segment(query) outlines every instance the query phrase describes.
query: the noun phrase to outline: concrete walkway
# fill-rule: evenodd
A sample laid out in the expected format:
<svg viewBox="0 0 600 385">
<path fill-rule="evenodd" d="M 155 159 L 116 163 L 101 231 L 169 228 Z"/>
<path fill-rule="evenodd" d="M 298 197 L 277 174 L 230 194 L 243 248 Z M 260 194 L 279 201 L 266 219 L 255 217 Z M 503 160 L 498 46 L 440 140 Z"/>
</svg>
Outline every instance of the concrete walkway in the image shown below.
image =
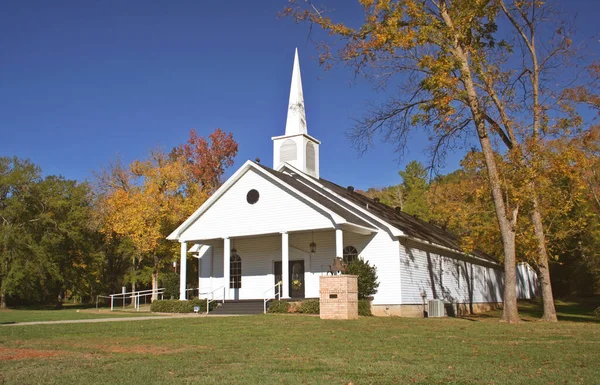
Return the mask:
<svg viewBox="0 0 600 385">
<path fill-rule="evenodd" d="M 92 323 L 113 322 L 131 321 L 154 320 L 159 320 L 183 318 L 223 317 L 236 316 L 238 315 L 218 315 L 196 314 L 177 314 L 175 315 L 171 314 L 160 316 L 146 316 L 126 317 L 104 318 L 90 319 L 68 320 L 46 321 L 19 322 L 5 323 L 1 323 L 0 326 L 16 326 L 39 325 L 64 324 Z"/>
</svg>

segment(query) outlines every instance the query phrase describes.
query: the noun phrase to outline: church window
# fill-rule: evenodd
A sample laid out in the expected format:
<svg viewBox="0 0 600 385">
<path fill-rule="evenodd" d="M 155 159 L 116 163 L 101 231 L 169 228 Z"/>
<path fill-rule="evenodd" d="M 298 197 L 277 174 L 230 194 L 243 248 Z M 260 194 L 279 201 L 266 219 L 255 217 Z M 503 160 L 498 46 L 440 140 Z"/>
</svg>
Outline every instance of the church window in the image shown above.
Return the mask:
<svg viewBox="0 0 600 385">
<path fill-rule="evenodd" d="M 345 263 L 350 263 L 354 261 L 358 258 L 358 252 L 356 248 L 352 246 L 348 246 L 343 249 L 343 259 Z"/>
<path fill-rule="evenodd" d="M 257 190 L 253 189 L 247 193 L 247 202 L 250 204 L 255 204 L 259 199 L 259 193 Z"/>
<path fill-rule="evenodd" d="M 280 161 L 283 162 L 293 161 L 297 159 L 297 147 L 295 141 L 291 139 L 286 139 L 281 146 L 280 151 Z"/>
<path fill-rule="evenodd" d="M 242 263 L 241 258 L 237 253 L 233 253 L 230 258 L 230 288 L 237 289 L 241 288 L 242 267 Z"/>
</svg>

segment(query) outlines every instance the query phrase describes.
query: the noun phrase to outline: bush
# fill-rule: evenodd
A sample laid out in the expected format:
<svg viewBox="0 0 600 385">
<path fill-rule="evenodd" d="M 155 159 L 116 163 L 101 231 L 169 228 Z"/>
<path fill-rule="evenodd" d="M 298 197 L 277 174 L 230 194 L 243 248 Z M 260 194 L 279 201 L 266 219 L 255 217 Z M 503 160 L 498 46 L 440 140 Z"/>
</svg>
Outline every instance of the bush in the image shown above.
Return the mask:
<svg viewBox="0 0 600 385">
<path fill-rule="evenodd" d="M 594 312 L 596 316 L 596 317 L 600 317 L 600 306 L 598 307 L 594 310 Z"/>
<path fill-rule="evenodd" d="M 299 308 L 298 306 L 298 311 L 299 313 L 308 314 L 319 314 L 320 312 L 320 304 L 318 299 L 309 299 L 311 300 L 306 300 L 301 302 Z"/>
<path fill-rule="evenodd" d="M 268 313 L 288 313 L 290 304 L 286 301 L 277 300 L 279 301 L 275 301 L 269 302 L 268 307 Z"/>
<path fill-rule="evenodd" d="M 167 298 L 174 299 L 179 297 L 179 288 L 180 280 L 179 275 L 171 271 L 161 274 L 160 279 L 160 287 L 163 287 L 165 289 L 164 293 L 164 297 Z"/>
<path fill-rule="evenodd" d="M 173 300 L 156 300 L 152 302 L 151 307 L 151 312 L 176 313 L 193 313 L 195 305 L 200 307 L 199 312 L 202 313 L 206 312 L 206 300 L 202 299 L 196 299 L 187 301 Z M 217 306 L 217 302 L 211 302 L 210 306 L 211 310 Z"/>
<path fill-rule="evenodd" d="M 370 300 L 362 299 L 358 301 L 358 312 L 359 316 L 372 316 L 370 304 Z"/>
<path fill-rule="evenodd" d="M 376 272 L 376 267 L 369 265 L 369 262 L 359 258 L 349 264 L 346 270 L 346 274 L 358 276 L 358 296 L 359 300 L 368 298 L 377 293 L 377 289 L 380 284 L 377 282 L 378 278 Z"/>
</svg>

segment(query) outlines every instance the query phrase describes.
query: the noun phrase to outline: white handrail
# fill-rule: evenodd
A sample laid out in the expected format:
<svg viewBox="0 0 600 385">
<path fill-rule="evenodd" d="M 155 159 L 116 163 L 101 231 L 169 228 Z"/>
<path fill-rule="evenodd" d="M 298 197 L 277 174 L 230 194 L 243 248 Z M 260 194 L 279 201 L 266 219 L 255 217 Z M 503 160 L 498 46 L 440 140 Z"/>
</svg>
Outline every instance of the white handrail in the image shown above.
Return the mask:
<svg viewBox="0 0 600 385">
<path fill-rule="evenodd" d="M 281 299 L 281 288 L 282 282 L 280 281 L 272 287 L 271 287 L 264 292 L 264 304 L 263 302 L 264 308 L 264 314 L 268 313 L 267 312 L 267 305 L 268 301 L 269 301 L 276 298 L 279 300 Z M 273 291 L 273 297 L 267 297 L 267 294 L 271 292 L 272 289 Z"/>
<path fill-rule="evenodd" d="M 206 307 L 206 314 L 209 314 L 209 306 L 211 302 L 215 301 L 214 294 L 215 292 L 221 290 L 222 288 L 223 292 L 222 303 L 226 302 L 225 301 L 225 286 L 222 286 L 208 293 L 207 292 L 206 302 L 207 300 Z M 211 296 L 211 298 L 209 300 L 208 295 L 209 293 Z"/>
<path fill-rule="evenodd" d="M 164 292 L 165 288 L 159 288 L 155 290 L 153 289 L 142 290 L 140 291 L 135 291 L 122 293 L 112 294 L 109 295 L 111 304 L 111 311 L 115 310 L 114 309 L 114 299 L 123 296 L 123 309 L 125 306 L 125 297 L 132 293 L 131 298 L 135 309 L 139 302 L 139 296 L 153 295 L 155 293 L 162 296 Z"/>
<path fill-rule="evenodd" d="M 154 291 L 150 293 L 138 294 L 137 294 L 132 298 L 135 298 L 135 307 L 139 313 L 140 309 L 140 297 L 145 297 L 152 296 L 156 293 L 157 296 L 160 295 L 162 301 L 164 298 L 164 290 L 166 289 L 159 289 L 156 291 Z"/>
</svg>

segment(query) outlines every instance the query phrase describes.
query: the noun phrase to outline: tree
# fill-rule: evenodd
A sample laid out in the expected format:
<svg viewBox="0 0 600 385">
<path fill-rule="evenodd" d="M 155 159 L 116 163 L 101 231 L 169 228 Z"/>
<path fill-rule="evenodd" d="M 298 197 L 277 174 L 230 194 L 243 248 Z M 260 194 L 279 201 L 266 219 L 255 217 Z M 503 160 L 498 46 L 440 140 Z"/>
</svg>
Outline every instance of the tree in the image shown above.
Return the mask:
<svg viewBox="0 0 600 385">
<path fill-rule="evenodd" d="M 98 212 L 104 224 L 103 231 L 107 234 L 113 234 L 130 239 L 134 250 L 133 267 L 140 261 L 150 261 L 150 273 L 153 290 L 158 289 L 159 273 L 172 259 L 176 252 L 175 245 L 166 241 L 167 235 L 200 206 L 214 190 L 218 187 L 226 167 L 233 164 L 233 160 L 237 152 L 237 145 L 231 136 L 218 129 L 206 138 L 199 137 L 192 129 L 188 143 L 175 148 L 168 154 L 161 151 L 152 151 L 148 159 L 133 162 L 126 168 L 118 162 L 99 176 L 99 191 Z M 137 278 L 134 274 L 134 286 Z"/>
<path fill-rule="evenodd" d="M 16 158 L 0 158 L 0 214 L 2 223 L 0 227 L 0 305 L 5 308 L 8 295 L 22 302 L 46 302 L 54 299 L 59 307 L 66 296 L 91 299 L 98 279 L 98 267 L 101 263 L 97 249 L 99 245 L 94 229 L 89 226 L 91 219 L 89 185 L 55 176 L 48 176 L 42 180 L 40 168 L 27 161 Z"/>
<path fill-rule="evenodd" d="M 0 308 L 5 308 L 7 304 L 7 296 L 23 294 L 29 289 L 33 289 L 30 271 L 34 268 L 33 263 L 28 262 L 27 257 L 31 255 L 31 251 L 29 247 L 32 243 L 30 237 L 30 232 L 26 230 L 37 217 L 33 200 L 32 191 L 34 187 L 40 180 L 40 169 L 28 161 L 15 158 L 1 157 L 0 162 L 0 293 Z"/>
<path fill-rule="evenodd" d="M 376 267 L 369 264 L 369 262 L 361 258 L 358 258 L 349 264 L 346 270 L 346 274 L 354 275 L 358 275 L 358 299 L 367 299 L 377 293 L 377 290 L 379 286 L 378 277 L 376 273 Z"/>
<path fill-rule="evenodd" d="M 299 21 L 308 21 L 344 41 L 341 49 L 333 51 L 330 45 L 323 44 L 321 63 L 329 64 L 341 61 L 350 64 L 357 73 L 369 73 L 374 70 L 380 85 L 384 85 L 393 76 L 403 75 L 401 90 L 393 94 L 385 105 L 375 109 L 357 124 L 353 137 L 359 148 L 369 144 L 374 134 L 383 129 L 386 139 L 396 142 L 400 151 L 413 128 L 427 130 L 433 140 L 432 163 L 459 139 L 469 137 L 477 140 L 483 153 L 490 187 L 503 246 L 505 278 L 503 321 L 519 322 L 516 297 L 516 266 L 515 231 L 519 208 L 506 205 L 498 169 L 490 129 L 499 135 L 506 134 L 488 122 L 487 104 L 478 85 L 478 69 L 488 67 L 491 49 L 503 46 L 497 43 L 494 33 L 497 29 L 496 19 L 499 9 L 492 3 L 482 2 L 442 0 L 438 2 L 422 0 L 392 1 L 361 0 L 366 20 L 360 28 L 352 28 L 343 23 L 333 22 L 325 12 L 314 7 L 289 7 L 283 12 Z"/>
<path fill-rule="evenodd" d="M 429 220 L 430 216 L 429 209 L 429 205 L 427 201 L 427 194 L 429 187 L 427 180 L 427 172 L 424 166 L 419 162 L 414 160 L 408 163 L 404 171 L 399 171 L 399 175 L 402 177 L 403 181 L 401 185 L 401 189 L 403 196 L 403 200 L 404 204 L 402 210 L 411 215 L 415 215 L 424 220 Z"/>
<path fill-rule="evenodd" d="M 537 191 L 538 160 L 546 135 L 564 135 L 558 124 L 551 124 L 550 111 L 559 88 L 554 84 L 558 70 L 564 76 L 565 58 L 571 57 L 571 40 L 564 25 L 548 3 L 539 1 L 507 1 L 421 0 L 387 1 L 361 0 L 366 20 L 358 29 L 332 21 L 327 12 L 306 1 L 307 6 L 288 7 L 284 12 L 299 21 L 307 21 L 320 27 L 343 42 L 340 49 L 334 51 L 331 44 L 321 43 L 321 62 L 327 66 L 342 62 L 352 66 L 356 73 L 363 73 L 384 87 L 399 80 L 399 91 L 392 94 L 387 103 L 375 109 L 358 123 L 352 135 L 358 148 L 366 148 L 376 133 L 383 132 L 386 140 L 395 142 L 401 151 L 410 132 L 415 128 L 427 131 L 432 142 L 431 151 L 432 166 L 442 160 L 445 150 L 455 148 L 465 140 L 477 140 L 482 152 L 503 246 L 505 274 L 505 302 L 503 319 L 508 322 L 518 322 L 515 291 L 515 267 L 517 218 L 524 212 L 528 214 L 537 246 L 537 257 L 534 262 L 540 276 L 544 301 L 544 320 L 556 321 L 550 279 L 542 207 Z M 503 202 L 504 191 L 495 153 L 504 154 L 514 170 L 515 181 L 520 184 L 511 203 Z M 541 40 L 540 30 L 545 34 Z"/>
</svg>

